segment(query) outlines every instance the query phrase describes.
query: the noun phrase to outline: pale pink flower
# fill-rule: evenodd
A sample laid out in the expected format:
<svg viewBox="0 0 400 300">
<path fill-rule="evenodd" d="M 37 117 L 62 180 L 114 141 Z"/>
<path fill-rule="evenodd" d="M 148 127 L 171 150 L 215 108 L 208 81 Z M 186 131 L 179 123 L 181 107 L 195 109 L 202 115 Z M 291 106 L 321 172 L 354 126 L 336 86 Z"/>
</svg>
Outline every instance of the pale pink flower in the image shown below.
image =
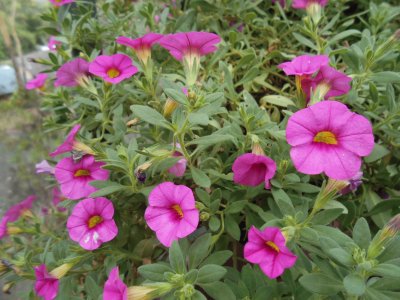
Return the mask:
<svg viewBox="0 0 400 300">
<path fill-rule="evenodd" d="M 41 162 L 36 164 L 35 166 L 36 172 L 37 174 L 41 173 L 45 173 L 54 174 L 54 167 L 49 164 L 47 160 L 42 160 Z"/>
</svg>

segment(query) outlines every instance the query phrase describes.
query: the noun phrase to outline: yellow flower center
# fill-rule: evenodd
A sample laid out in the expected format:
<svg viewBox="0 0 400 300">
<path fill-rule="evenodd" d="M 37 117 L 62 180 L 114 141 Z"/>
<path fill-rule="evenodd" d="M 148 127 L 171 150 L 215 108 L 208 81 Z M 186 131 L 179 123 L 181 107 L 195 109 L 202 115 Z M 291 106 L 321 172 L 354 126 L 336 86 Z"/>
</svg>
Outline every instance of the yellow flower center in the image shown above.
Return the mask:
<svg viewBox="0 0 400 300">
<path fill-rule="evenodd" d="M 176 204 L 177 205 L 173 205 L 172 207 L 175 211 L 180 219 L 182 219 L 184 215 L 182 210 L 180 206 Z"/>
<path fill-rule="evenodd" d="M 265 242 L 266 245 L 273 250 L 278 253 L 280 252 L 280 250 L 278 246 L 273 242 L 272 241 L 269 241 Z"/>
<path fill-rule="evenodd" d="M 316 134 L 313 140 L 314 142 L 323 143 L 331 145 L 337 145 L 338 143 L 338 142 L 335 135 L 332 132 L 328 131 L 321 131 Z"/>
<path fill-rule="evenodd" d="M 107 73 L 108 77 L 113 78 L 115 78 L 119 76 L 120 75 L 120 71 L 115 68 L 112 68 L 108 70 Z"/>
<path fill-rule="evenodd" d="M 103 220 L 104 219 L 100 216 L 96 215 L 97 216 L 93 216 L 89 219 L 88 223 L 88 226 L 90 229 L 96 226 L 102 222 Z"/>
<path fill-rule="evenodd" d="M 90 174 L 91 173 L 87 170 L 83 169 L 81 169 L 77 170 L 74 174 L 74 177 L 76 177 L 89 176 Z"/>
</svg>

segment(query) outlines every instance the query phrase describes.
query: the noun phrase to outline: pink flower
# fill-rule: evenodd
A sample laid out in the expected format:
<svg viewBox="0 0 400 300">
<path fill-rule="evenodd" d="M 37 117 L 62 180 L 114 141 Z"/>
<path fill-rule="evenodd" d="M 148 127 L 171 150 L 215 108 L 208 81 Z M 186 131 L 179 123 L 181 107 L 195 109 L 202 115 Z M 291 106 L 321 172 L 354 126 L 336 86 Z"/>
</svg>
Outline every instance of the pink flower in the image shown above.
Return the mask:
<svg viewBox="0 0 400 300">
<path fill-rule="evenodd" d="M 3 217 L 7 217 L 9 222 L 13 222 L 17 221 L 22 214 L 26 211 L 31 209 L 32 207 L 33 202 L 37 200 L 35 195 L 31 195 L 19 203 L 10 207 L 6 212 Z"/>
<path fill-rule="evenodd" d="M 59 280 L 55 277 L 48 273 L 45 264 L 40 265 L 34 268 L 36 279 L 36 280 L 34 288 L 37 295 L 43 297 L 44 300 L 52 300 L 56 298 L 58 293 L 59 284 Z"/>
<path fill-rule="evenodd" d="M 182 91 L 185 95 L 187 98 L 189 96 L 188 89 L 187 87 L 182 87 L 181 89 Z"/>
<path fill-rule="evenodd" d="M 72 3 L 76 0 L 50 0 L 50 1 L 54 6 L 58 7 L 62 6 L 66 4 Z"/>
<path fill-rule="evenodd" d="M 124 54 L 115 54 L 110 56 L 104 55 L 97 56 L 95 60 L 89 64 L 89 72 L 104 79 L 106 81 L 113 84 L 117 84 L 125 79 L 129 78 L 138 72 L 138 69 L 133 65 L 130 57 Z"/>
<path fill-rule="evenodd" d="M 37 174 L 41 173 L 45 173 L 54 174 L 54 167 L 53 167 L 49 164 L 47 160 L 42 160 L 41 162 L 35 165 L 36 171 Z"/>
<path fill-rule="evenodd" d="M 7 226 L 9 221 L 7 216 L 5 216 L 1 219 L 0 224 L 0 240 L 7 236 L 8 234 L 7 230 L 8 228 Z"/>
<path fill-rule="evenodd" d="M 50 36 L 49 40 L 48 41 L 48 47 L 50 51 L 56 51 L 59 45 L 63 44 L 62 43 L 54 38 L 54 36 Z"/>
<path fill-rule="evenodd" d="M 45 85 L 48 75 L 43 73 L 39 73 L 35 78 L 31 80 L 26 83 L 25 87 L 27 90 L 38 89 L 43 89 Z"/>
<path fill-rule="evenodd" d="M 81 79 L 89 74 L 89 62 L 81 58 L 77 58 L 73 60 L 66 63 L 59 68 L 56 73 L 56 80 L 53 85 L 56 87 L 62 86 L 67 87 L 73 87 L 78 86 Z"/>
<path fill-rule="evenodd" d="M 97 190 L 96 188 L 90 185 L 90 182 L 94 180 L 107 180 L 109 176 L 109 171 L 100 168 L 105 165 L 103 162 L 96 162 L 94 156 L 90 155 L 86 155 L 79 161 L 75 163 L 72 157 L 66 157 L 59 161 L 55 167 L 55 177 L 60 185 L 61 193 L 69 199 L 76 200 L 88 196 Z"/>
<path fill-rule="evenodd" d="M 118 267 L 114 267 L 110 272 L 109 276 L 107 280 L 104 285 L 103 298 L 103 300 L 126 300 L 128 299 L 127 294 L 127 287 L 124 283 L 120 278 L 119 275 L 119 269 Z"/>
<path fill-rule="evenodd" d="M 232 168 L 234 175 L 233 179 L 235 183 L 241 184 L 247 186 L 257 186 L 264 183 L 266 189 L 270 189 L 270 184 L 269 180 L 272 179 L 275 174 L 276 170 L 276 165 L 274 161 L 270 158 L 264 155 L 258 155 L 251 153 L 247 153 L 241 155 L 236 158 L 233 164 Z"/>
<path fill-rule="evenodd" d="M 259 230 L 252 226 L 249 231 L 248 236 L 248 241 L 245 245 L 244 250 L 244 255 L 245 259 L 254 264 L 259 264 L 261 269 L 271 280 L 283 274 L 284 270 L 285 269 L 293 267 L 298 257 L 292 253 L 286 246 L 285 238 L 279 228 L 275 227 L 267 227 L 262 231 Z"/>
<path fill-rule="evenodd" d="M 114 209 L 112 202 L 106 198 L 101 197 L 97 198 L 88 198 L 81 201 L 74 207 L 70 216 L 67 221 L 67 227 L 70 238 L 74 241 L 79 243 L 81 247 L 87 250 L 93 250 L 99 248 L 101 244 L 113 240 L 118 233 L 118 229 L 113 219 Z"/>
<path fill-rule="evenodd" d="M 140 60 L 144 63 L 146 63 L 149 58 L 151 58 L 151 50 L 152 46 L 160 40 L 163 36 L 164 35 L 160 34 L 150 32 L 139 38 L 135 39 L 131 39 L 127 37 L 123 36 L 117 37 L 116 42 L 122 45 L 124 45 L 133 49 L 137 55 Z"/>
<path fill-rule="evenodd" d="M 286 133 L 287 142 L 292 146 L 290 154 L 296 168 L 299 172 L 312 175 L 324 172 L 329 177 L 338 180 L 345 180 L 350 179 L 357 174 L 361 166 L 361 157 L 369 155 L 374 147 L 374 138 L 371 123 L 364 117 L 352 112 L 342 103 L 335 101 L 323 101 L 309 107 L 296 112 L 289 118 Z"/>
<path fill-rule="evenodd" d="M 77 134 L 81 127 L 81 125 L 80 124 L 76 124 L 71 130 L 67 136 L 65 140 L 56 150 L 49 154 L 52 157 L 59 155 L 63 153 L 71 152 L 74 148 L 75 138 Z"/>
<path fill-rule="evenodd" d="M 291 61 L 280 64 L 278 67 L 284 71 L 286 75 L 291 75 L 300 76 L 311 75 L 319 71 L 321 67 L 329 64 L 329 57 L 325 55 L 302 55 L 295 58 Z"/>
<path fill-rule="evenodd" d="M 315 4 L 317 4 L 321 6 L 322 7 L 326 6 L 328 4 L 329 0 L 293 0 L 292 7 L 298 9 L 307 9 L 310 5 Z"/>
<path fill-rule="evenodd" d="M 177 177 L 182 177 L 186 171 L 187 161 L 183 156 L 181 152 L 177 151 L 175 151 L 173 155 L 173 157 L 183 157 L 178 161 L 170 168 L 168 170 L 169 173 Z M 176 144 L 176 148 L 178 149 L 182 149 L 181 148 L 180 144 Z"/>
<path fill-rule="evenodd" d="M 196 207 L 193 193 L 191 189 L 183 185 L 176 185 L 171 182 L 164 182 L 153 189 L 149 196 L 149 205 L 145 212 L 145 219 L 149 227 L 154 231 L 155 231 L 158 239 L 165 247 L 170 247 L 173 242 L 174 241 L 187 236 L 196 230 L 199 222 L 199 212 Z"/>
<path fill-rule="evenodd" d="M 185 57 L 188 57 L 190 61 L 195 57 L 199 58 L 199 57 L 216 51 L 217 49 L 216 45 L 222 40 L 217 34 L 206 32 L 183 32 L 179 33 L 171 34 L 167 35 L 162 38 L 159 43 L 163 48 L 167 49 L 174 58 L 180 61 Z"/>
<path fill-rule="evenodd" d="M 66 209 L 65 207 L 58 207 L 58 204 L 63 201 L 66 200 L 66 197 L 63 196 L 59 188 L 58 187 L 54 187 L 52 191 L 53 197 L 52 202 L 55 207 L 57 207 L 57 209 L 59 212 L 63 212 L 67 210 Z"/>
</svg>

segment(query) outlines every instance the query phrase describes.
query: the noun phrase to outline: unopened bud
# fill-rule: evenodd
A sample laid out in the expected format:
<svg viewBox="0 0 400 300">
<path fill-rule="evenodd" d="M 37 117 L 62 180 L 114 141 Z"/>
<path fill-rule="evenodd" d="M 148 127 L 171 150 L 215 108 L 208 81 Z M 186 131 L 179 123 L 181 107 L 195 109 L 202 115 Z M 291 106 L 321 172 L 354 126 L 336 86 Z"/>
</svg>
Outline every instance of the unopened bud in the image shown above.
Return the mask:
<svg viewBox="0 0 400 300">
<path fill-rule="evenodd" d="M 210 214 L 206 212 L 201 212 L 200 215 L 200 219 L 201 221 L 205 221 L 209 220 L 210 216 Z"/>
<path fill-rule="evenodd" d="M 389 230 L 393 232 L 393 235 L 399 232 L 400 230 L 400 214 L 398 214 L 392 218 L 388 223 L 386 226 L 388 229 Z"/>
<path fill-rule="evenodd" d="M 66 263 L 54 269 L 50 272 L 51 275 L 58 279 L 60 279 L 65 276 L 68 272 L 73 266 L 74 265 L 70 263 Z"/>
<path fill-rule="evenodd" d="M 10 290 L 13 286 L 15 284 L 11 282 L 7 282 L 9 283 L 6 283 L 3 285 L 2 292 L 6 294 L 10 294 Z"/>
<path fill-rule="evenodd" d="M 169 117 L 176 109 L 179 105 L 179 103 L 172 99 L 168 98 L 165 103 L 164 108 L 164 109 L 163 113 L 165 117 Z"/>
<path fill-rule="evenodd" d="M 133 126 L 137 124 L 140 120 L 139 118 L 135 118 L 131 120 L 126 123 L 127 126 Z"/>
<path fill-rule="evenodd" d="M 74 141 L 73 145 L 73 149 L 76 151 L 82 152 L 87 153 L 85 154 L 95 155 L 95 152 L 88 146 L 83 143 L 78 141 Z"/>
<path fill-rule="evenodd" d="M 127 299 L 130 300 L 149 300 L 161 297 L 171 291 L 173 287 L 170 283 L 156 283 L 146 286 L 147 285 L 139 286 L 134 286 L 128 287 L 127 292 Z"/>
<path fill-rule="evenodd" d="M 8 226 L 7 229 L 7 234 L 10 235 L 14 235 L 22 233 L 23 231 L 22 229 L 16 226 Z"/>
</svg>

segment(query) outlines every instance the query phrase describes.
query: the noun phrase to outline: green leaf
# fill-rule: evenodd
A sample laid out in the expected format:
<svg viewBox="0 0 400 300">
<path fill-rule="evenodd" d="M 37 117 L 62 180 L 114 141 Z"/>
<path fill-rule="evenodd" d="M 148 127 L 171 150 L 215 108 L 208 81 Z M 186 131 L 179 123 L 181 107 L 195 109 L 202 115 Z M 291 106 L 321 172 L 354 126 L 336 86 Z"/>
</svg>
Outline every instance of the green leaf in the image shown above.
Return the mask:
<svg viewBox="0 0 400 300">
<path fill-rule="evenodd" d="M 329 277 L 322 273 L 314 273 L 312 274 L 307 274 L 302 276 L 299 281 L 302 286 L 309 291 L 313 293 L 324 295 L 335 295 L 343 289 L 343 285 L 342 282 L 334 278 Z"/>
<path fill-rule="evenodd" d="M 379 275 L 385 277 L 396 278 L 400 278 L 400 266 L 398 266 L 393 264 L 383 263 L 385 264 L 380 264 L 371 270 L 371 273 L 375 275 Z"/>
<path fill-rule="evenodd" d="M 170 88 L 165 88 L 164 91 L 168 97 L 169 97 L 179 103 L 184 105 L 188 105 L 189 104 L 188 100 L 186 96 L 183 92 L 184 91 Z"/>
<path fill-rule="evenodd" d="M 234 219 L 228 215 L 225 219 L 225 229 L 235 240 L 239 241 L 240 237 L 240 229 L 238 225 Z"/>
<path fill-rule="evenodd" d="M 186 269 L 184 257 L 178 242 L 176 241 L 175 240 L 169 250 L 169 258 L 170 264 L 172 268 L 176 273 L 180 274 L 184 274 L 186 271 Z"/>
<path fill-rule="evenodd" d="M 200 268 L 199 271 L 197 279 L 197 283 L 199 284 L 203 284 L 212 283 L 218 281 L 225 276 L 226 272 L 227 272 L 225 268 L 221 266 L 217 265 L 208 264 Z"/>
<path fill-rule="evenodd" d="M 376 82 L 379 83 L 396 83 L 400 82 L 400 73 L 396 72 L 388 71 L 382 71 L 384 72 L 380 72 L 372 74 L 370 77 L 371 80 Z"/>
<path fill-rule="evenodd" d="M 234 214 L 242 211 L 246 204 L 247 204 L 247 200 L 239 200 L 241 201 L 236 201 L 232 203 L 229 204 L 225 211 L 226 214 Z"/>
<path fill-rule="evenodd" d="M 194 125 L 198 124 L 201 125 L 208 125 L 209 119 L 208 115 L 204 113 L 193 112 L 195 113 L 189 113 L 188 118 L 189 122 Z"/>
<path fill-rule="evenodd" d="M 268 95 L 261 98 L 261 101 L 264 101 L 274 105 L 282 107 L 286 107 L 290 105 L 292 105 L 294 106 L 295 104 L 291 99 L 280 95 Z"/>
<path fill-rule="evenodd" d="M 370 216 L 383 212 L 387 211 L 391 211 L 394 208 L 399 208 L 400 206 L 400 199 L 392 199 L 388 200 L 385 200 L 376 204 L 376 205 L 372 207 L 372 209 L 368 212 L 368 216 Z"/>
<path fill-rule="evenodd" d="M 93 299 L 97 299 L 102 293 L 102 289 L 91 276 L 86 276 L 85 283 L 85 291 L 90 298 Z"/>
<path fill-rule="evenodd" d="M 207 264 L 224 265 L 228 259 L 233 255 L 232 251 L 226 250 L 221 250 L 223 251 L 218 251 L 213 253 L 202 262 L 201 265 L 202 266 Z"/>
<path fill-rule="evenodd" d="M 225 284 L 221 282 L 218 281 L 216 282 L 205 284 L 200 284 L 200 286 L 212 299 L 217 300 L 225 300 L 230 299 L 228 300 L 233 300 L 237 299 L 230 288 Z"/>
<path fill-rule="evenodd" d="M 233 138 L 231 135 L 217 134 L 211 134 L 213 135 L 203 136 L 193 140 L 186 144 L 188 145 L 199 144 L 197 145 L 207 146 L 216 145 L 214 144 L 229 142 L 233 142 Z"/>
<path fill-rule="evenodd" d="M 281 189 L 272 189 L 272 194 L 276 203 L 278 206 L 280 210 L 283 215 L 290 215 L 294 216 L 295 214 L 295 210 L 293 206 L 292 202 L 288 195 Z"/>
<path fill-rule="evenodd" d="M 373 150 L 369 156 L 365 157 L 365 162 L 370 163 L 374 162 L 382 158 L 391 152 L 386 148 L 383 146 L 379 144 L 375 144 Z"/>
<path fill-rule="evenodd" d="M 160 114 L 160 113 L 153 109 L 147 106 L 139 105 L 132 105 L 131 108 L 132 112 L 139 118 L 144 121 L 150 124 L 163 127 L 165 128 L 169 128 L 168 124 L 170 123 Z"/>
<path fill-rule="evenodd" d="M 353 295 L 360 296 L 364 294 L 366 289 L 366 284 L 364 279 L 358 274 L 349 274 L 344 278 L 343 283 L 346 290 L 348 294 Z"/>
<path fill-rule="evenodd" d="M 343 209 L 341 208 L 337 208 L 333 209 L 330 209 L 319 212 L 313 217 L 312 222 L 314 224 L 322 225 L 326 225 L 330 223 L 336 219 L 342 214 L 343 214 Z"/>
<path fill-rule="evenodd" d="M 341 40 L 350 36 L 358 36 L 361 34 L 360 31 L 353 29 L 349 29 L 351 30 L 348 30 L 341 32 L 338 34 L 328 39 L 328 44 L 331 45 L 335 44 L 336 43 L 340 40 Z"/>
<path fill-rule="evenodd" d="M 209 178 L 206 173 L 199 169 L 195 167 L 192 166 L 190 167 L 192 176 L 195 183 L 200 186 L 203 187 L 207 188 L 210 187 L 211 183 L 210 179 Z"/>
<path fill-rule="evenodd" d="M 312 41 L 297 33 L 293 32 L 292 34 L 296 39 L 298 41 L 302 44 L 308 47 L 317 51 L 318 51 L 318 49 L 317 47 Z"/>
<path fill-rule="evenodd" d="M 200 291 L 196 290 L 194 294 L 191 296 L 191 300 L 207 300 L 207 299 Z"/>
<path fill-rule="evenodd" d="M 170 267 L 166 265 L 157 263 L 158 264 L 151 264 L 143 265 L 138 268 L 138 273 L 139 271 L 140 275 L 146 279 L 156 282 L 164 281 L 164 273 L 166 272 L 170 272 L 172 271 Z"/>
<path fill-rule="evenodd" d="M 329 256 L 330 256 L 336 261 L 341 264 L 346 266 L 350 266 L 354 265 L 354 261 L 352 256 L 351 253 L 348 252 L 341 248 L 335 248 L 333 249 L 329 249 L 328 252 Z"/>
<path fill-rule="evenodd" d="M 192 269 L 197 267 L 205 258 L 208 254 L 208 251 L 211 244 L 211 235 L 210 233 L 206 233 L 195 240 L 195 241 L 190 247 L 188 252 L 189 254 L 189 269 Z"/>
<path fill-rule="evenodd" d="M 120 191 L 122 191 L 128 188 L 128 187 L 113 182 L 112 185 L 110 181 L 110 185 L 100 189 L 97 191 L 91 194 L 90 197 L 100 197 L 114 193 Z"/>
<path fill-rule="evenodd" d="M 371 235 L 368 223 L 365 218 L 361 218 L 359 219 L 358 219 L 353 229 L 353 234 L 352 232 L 353 239 L 357 245 L 366 250 L 367 250 L 371 241 Z"/>
</svg>

